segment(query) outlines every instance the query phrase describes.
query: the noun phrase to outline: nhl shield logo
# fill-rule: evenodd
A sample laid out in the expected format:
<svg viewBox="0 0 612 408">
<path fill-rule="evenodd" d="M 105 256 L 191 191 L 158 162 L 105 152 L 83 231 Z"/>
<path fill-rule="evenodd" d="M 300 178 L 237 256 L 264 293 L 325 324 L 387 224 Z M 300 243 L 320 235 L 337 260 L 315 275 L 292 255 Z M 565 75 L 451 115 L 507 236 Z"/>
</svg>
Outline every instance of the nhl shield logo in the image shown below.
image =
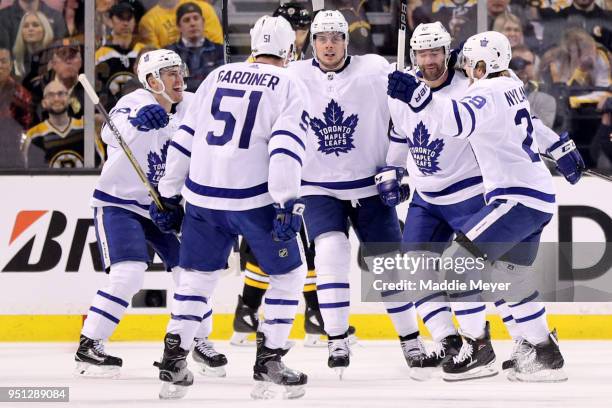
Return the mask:
<svg viewBox="0 0 612 408">
<path fill-rule="evenodd" d="M 289 252 L 287 248 L 283 248 L 279 250 L 278 254 L 280 258 L 286 258 L 288 256 Z"/>
<path fill-rule="evenodd" d="M 413 132 L 412 139 L 408 138 L 409 149 L 414 160 L 417 166 L 422 173 L 426 175 L 430 175 L 435 173 L 440 170 L 438 159 L 444 147 L 444 141 L 441 139 L 435 139 L 430 142 L 430 135 L 426 126 L 420 121 Z"/>
<path fill-rule="evenodd" d="M 353 114 L 345 118 L 345 114 L 339 104 L 332 99 L 323 113 L 323 120 L 315 117 L 311 120 L 310 125 L 318 138 L 319 147 L 318 151 L 322 152 L 328 155 L 333 153 L 338 156 L 342 153 L 347 153 L 354 148 L 353 139 L 355 130 L 358 123 L 358 116 Z"/>
</svg>

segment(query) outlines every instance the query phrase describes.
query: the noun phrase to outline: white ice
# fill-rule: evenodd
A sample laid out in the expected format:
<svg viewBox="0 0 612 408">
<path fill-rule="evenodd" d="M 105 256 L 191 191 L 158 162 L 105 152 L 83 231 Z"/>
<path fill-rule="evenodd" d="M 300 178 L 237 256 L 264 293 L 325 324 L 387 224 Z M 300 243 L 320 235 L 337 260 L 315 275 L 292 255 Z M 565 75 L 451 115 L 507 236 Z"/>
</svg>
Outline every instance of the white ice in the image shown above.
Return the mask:
<svg viewBox="0 0 612 408">
<path fill-rule="evenodd" d="M 227 378 L 213 378 L 196 375 L 196 381 L 184 399 L 173 401 L 160 401 L 157 396 L 160 386 L 153 363 L 162 354 L 162 342 L 114 342 L 107 345 L 107 352 L 123 358 L 124 362 L 120 380 L 73 378 L 75 343 L 0 343 L 0 386 L 70 386 L 70 403 L 0 403 L 0 407 L 57 406 L 130 408 L 155 407 L 245 408 L 250 407 L 369 407 L 435 407 L 454 408 L 497 407 L 520 408 L 545 407 L 612 407 L 612 341 L 565 341 L 560 344 L 565 357 L 568 382 L 553 384 L 529 384 L 509 382 L 502 373 L 493 378 L 457 383 L 446 383 L 439 379 L 423 382 L 411 381 L 407 375 L 407 370 L 398 342 L 382 341 L 360 341 L 353 349 L 351 364 L 340 382 L 326 364 L 327 348 L 303 348 L 299 342 L 284 359 L 288 366 L 303 371 L 310 376 L 305 397 L 292 401 L 253 401 L 248 397 L 253 384 L 251 379 L 255 348 L 236 347 L 224 342 L 216 342 L 217 349 L 228 356 Z M 493 343 L 498 357 L 496 363 L 501 371 L 501 361 L 510 355 L 511 342 L 499 341 Z M 189 356 L 191 369 L 195 367 Z"/>
</svg>

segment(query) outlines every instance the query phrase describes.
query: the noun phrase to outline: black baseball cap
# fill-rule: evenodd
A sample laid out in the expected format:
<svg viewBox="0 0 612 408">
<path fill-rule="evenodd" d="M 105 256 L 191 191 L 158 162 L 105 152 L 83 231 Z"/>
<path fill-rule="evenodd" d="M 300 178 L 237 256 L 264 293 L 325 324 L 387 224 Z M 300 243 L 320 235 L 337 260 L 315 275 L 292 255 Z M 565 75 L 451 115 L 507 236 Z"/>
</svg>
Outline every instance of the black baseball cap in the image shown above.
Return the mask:
<svg viewBox="0 0 612 408">
<path fill-rule="evenodd" d="M 281 16 L 285 18 L 291 25 L 294 30 L 299 29 L 309 28 L 311 23 L 312 19 L 310 12 L 302 5 L 298 3 L 294 2 L 289 2 L 280 5 L 273 14 L 274 17 Z"/>
</svg>

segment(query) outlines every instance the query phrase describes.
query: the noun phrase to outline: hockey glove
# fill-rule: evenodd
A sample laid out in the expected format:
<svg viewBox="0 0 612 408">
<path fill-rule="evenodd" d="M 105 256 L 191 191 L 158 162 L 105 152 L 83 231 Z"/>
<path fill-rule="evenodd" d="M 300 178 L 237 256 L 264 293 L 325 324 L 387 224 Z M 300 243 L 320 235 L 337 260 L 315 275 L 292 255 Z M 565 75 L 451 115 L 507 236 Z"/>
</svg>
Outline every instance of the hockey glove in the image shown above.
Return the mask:
<svg viewBox="0 0 612 408">
<path fill-rule="evenodd" d="M 152 220 L 162 233 L 178 233 L 180 232 L 184 214 L 184 210 L 181 204 L 181 196 L 177 195 L 170 198 L 160 197 L 164 210 L 163 211 L 159 210 L 154 202 L 149 206 L 149 213 Z"/>
<path fill-rule="evenodd" d="M 389 75 L 387 94 L 392 98 L 400 100 L 409 105 L 414 112 L 419 112 L 426 107 L 431 100 L 431 90 L 428 85 L 420 81 L 412 75 L 398 71 L 395 71 Z"/>
<path fill-rule="evenodd" d="M 408 199 L 410 192 L 409 186 L 400 183 L 406 172 L 402 167 L 387 166 L 378 170 L 378 172 L 375 177 L 375 182 L 380 197 L 384 204 L 390 207 L 394 207 Z"/>
<path fill-rule="evenodd" d="M 560 140 L 552 145 L 546 152 L 556 161 L 556 167 L 559 173 L 563 175 L 569 183 L 576 184 L 581 177 L 582 173 L 585 168 L 585 164 L 573 140 L 570 139 L 567 132 L 565 132 L 560 135 Z"/>
<path fill-rule="evenodd" d="M 158 104 L 151 104 L 143 107 L 137 112 L 136 116 L 129 119 L 131 124 L 139 130 L 146 132 L 155 129 L 163 128 L 168 125 L 169 121 L 168 114 L 162 106 Z"/>
<path fill-rule="evenodd" d="M 300 232 L 302 225 L 305 206 L 303 201 L 299 199 L 287 201 L 282 208 L 279 204 L 274 204 L 274 208 L 277 213 L 273 222 L 273 236 L 275 241 L 288 241 L 294 238 Z"/>
</svg>

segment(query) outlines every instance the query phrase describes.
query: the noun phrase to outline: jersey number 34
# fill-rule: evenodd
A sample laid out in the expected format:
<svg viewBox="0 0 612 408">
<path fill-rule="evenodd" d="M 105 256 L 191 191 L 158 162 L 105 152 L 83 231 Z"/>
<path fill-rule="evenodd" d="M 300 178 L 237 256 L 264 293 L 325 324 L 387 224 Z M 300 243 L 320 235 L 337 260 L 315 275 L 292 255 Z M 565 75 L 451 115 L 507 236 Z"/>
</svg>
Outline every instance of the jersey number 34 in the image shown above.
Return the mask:
<svg viewBox="0 0 612 408">
<path fill-rule="evenodd" d="M 221 102 L 223 98 L 243 98 L 247 91 L 238 89 L 222 88 L 218 88 L 214 95 L 211 107 L 211 113 L 215 120 L 226 122 L 221 135 L 215 135 L 213 131 L 209 131 L 205 139 L 209 145 L 223 146 L 233 138 L 236 125 L 236 118 L 232 112 L 220 110 Z M 248 104 L 246 116 L 240 133 L 240 137 L 238 147 L 244 149 L 248 149 L 258 107 L 263 93 L 260 91 L 251 91 L 248 97 Z"/>
</svg>

